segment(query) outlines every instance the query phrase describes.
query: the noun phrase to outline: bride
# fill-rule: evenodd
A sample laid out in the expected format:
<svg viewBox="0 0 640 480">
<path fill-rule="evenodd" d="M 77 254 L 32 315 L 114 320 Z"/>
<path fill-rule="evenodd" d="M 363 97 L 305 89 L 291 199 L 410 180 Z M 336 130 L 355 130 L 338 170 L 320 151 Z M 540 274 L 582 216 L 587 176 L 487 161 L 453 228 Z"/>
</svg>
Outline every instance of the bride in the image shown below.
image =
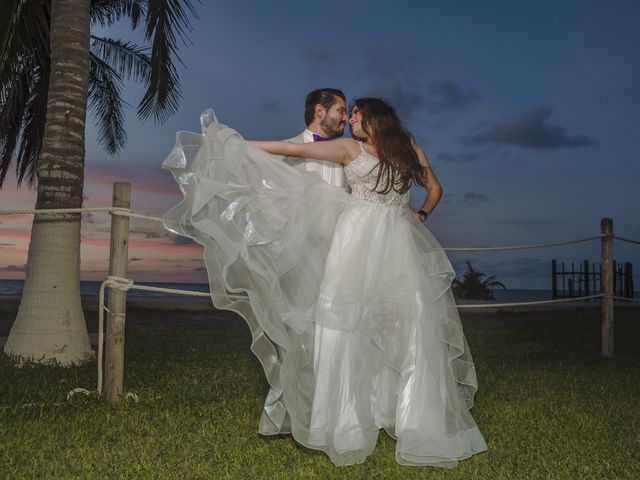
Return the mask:
<svg viewBox="0 0 640 480">
<path fill-rule="evenodd" d="M 324 451 L 335 465 L 362 463 L 374 448 L 381 428 L 397 440 L 396 459 L 399 464 L 450 467 L 487 447 L 470 413 L 477 386 L 475 370 L 450 288 L 454 272 L 441 246 L 422 223 L 440 200 L 441 188 L 421 148 L 409 138 L 392 107 L 377 98 L 356 99 L 349 124 L 354 138 L 304 144 L 281 142 L 246 142 L 238 133 L 214 120 L 203 123 L 204 135 L 179 132 L 177 144 L 163 165 L 172 172 L 184 194 L 184 200 L 165 215 L 166 227 L 203 244 L 214 306 L 239 312 L 252 330 L 252 349 L 261 362 L 273 391 L 282 393 L 281 411 L 265 412 L 282 420 L 288 412 L 292 437 L 303 446 Z M 305 157 L 342 163 L 352 195 L 327 184 L 317 174 L 291 168 L 274 155 Z M 407 206 L 411 184 L 423 185 L 430 194 L 417 214 Z"/>
</svg>

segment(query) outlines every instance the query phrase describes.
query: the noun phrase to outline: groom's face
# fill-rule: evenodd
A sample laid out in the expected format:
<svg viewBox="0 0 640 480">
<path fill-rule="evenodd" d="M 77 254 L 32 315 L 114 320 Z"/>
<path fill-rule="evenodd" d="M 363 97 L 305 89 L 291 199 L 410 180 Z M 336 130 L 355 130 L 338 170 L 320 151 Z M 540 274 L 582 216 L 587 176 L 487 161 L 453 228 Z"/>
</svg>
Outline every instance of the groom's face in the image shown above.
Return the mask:
<svg viewBox="0 0 640 480">
<path fill-rule="evenodd" d="M 348 122 L 348 115 L 345 102 L 342 98 L 335 96 L 335 102 L 328 110 L 324 110 L 324 116 L 320 121 L 320 125 L 329 138 L 334 138 L 342 136 L 347 122 Z"/>
</svg>

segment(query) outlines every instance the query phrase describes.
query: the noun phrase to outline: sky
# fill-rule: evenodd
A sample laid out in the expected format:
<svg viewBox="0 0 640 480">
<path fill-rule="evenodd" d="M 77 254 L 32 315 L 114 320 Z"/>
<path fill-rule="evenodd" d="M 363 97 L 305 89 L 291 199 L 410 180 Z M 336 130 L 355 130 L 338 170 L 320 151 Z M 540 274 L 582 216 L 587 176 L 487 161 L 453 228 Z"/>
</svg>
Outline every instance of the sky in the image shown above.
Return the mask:
<svg viewBox="0 0 640 480">
<path fill-rule="evenodd" d="M 179 110 L 163 126 L 137 120 L 135 110 L 144 90 L 135 84 L 126 84 L 128 143 L 120 153 L 111 157 L 97 144 L 93 118 L 88 118 L 85 206 L 109 206 L 113 181 L 132 182 L 134 211 L 160 216 L 182 198 L 170 174 L 159 167 L 173 146 L 177 130 L 199 131 L 199 113 L 213 107 L 219 120 L 251 139 L 285 139 L 302 132 L 304 99 L 309 90 L 321 87 L 341 88 L 349 99 L 378 95 L 394 105 L 405 125 L 424 148 L 445 193 L 427 225 L 445 247 L 512 245 L 573 240 L 598 235 L 601 217 L 613 217 L 615 234 L 640 240 L 639 192 L 640 58 L 640 3 L 629 1 L 509 1 L 377 1 L 310 2 L 233 0 L 200 3 L 189 45 L 183 45 L 180 54 L 184 66 L 179 66 L 183 96 Z M 167 232 L 159 225 L 133 219 L 131 229 L 129 276 L 137 281 L 206 282 L 201 247 Z M 449 255 L 456 271 L 462 274 L 467 260 L 486 274 L 495 275 L 509 288 L 550 288 L 550 259 L 567 264 L 584 260 L 599 263 L 600 241 L 562 247 L 497 253 L 457 253 Z M 0 279 L 23 279 L 31 217 L 0 217 Z M 108 268 L 109 215 L 84 216 L 82 248 L 82 279 L 103 280 Z M 0 193 L 0 208 L 33 208 L 36 193 L 26 188 L 17 189 L 10 175 Z M 635 263 L 635 286 L 640 285 L 640 246 L 615 242 L 615 261 Z M 107 31 L 95 29 L 94 33 L 142 42 L 141 32 L 131 33 L 128 24 L 120 24 Z M 414 189 L 411 203 L 419 206 L 426 193 Z"/>
</svg>

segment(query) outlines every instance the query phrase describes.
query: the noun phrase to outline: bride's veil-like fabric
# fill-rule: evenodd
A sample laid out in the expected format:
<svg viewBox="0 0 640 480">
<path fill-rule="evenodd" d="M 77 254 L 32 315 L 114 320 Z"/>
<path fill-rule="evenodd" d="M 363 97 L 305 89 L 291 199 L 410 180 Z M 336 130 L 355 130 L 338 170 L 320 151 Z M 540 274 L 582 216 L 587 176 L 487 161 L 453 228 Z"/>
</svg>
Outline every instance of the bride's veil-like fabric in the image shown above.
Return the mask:
<svg viewBox="0 0 640 480">
<path fill-rule="evenodd" d="M 163 163 L 163 167 L 171 171 L 184 196 L 180 203 L 165 214 L 165 227 L 176 234 L 187 236 L 205 247 L 205 257 L 213 303 L 216 308 L 234 311 L 244 318 L 252 334 L 252 350 L 262 365 L 274 398 L 267 398 L 261 422 L 261 433 L 278 433 L 290 431 L 282 401 L 280 370 L 283 354 L 289 350 L 292 332 L 298 331 L 297 343 L 312 350 L 312 333 L 308 330 L 309 320 L 299 320 L 306 316 L 319 287 L 318 281 L 301 289 L 311 271 L 316 279 L 322 274 L 319 256 L 303 254 L 301 242 L 308 237 L 315 252 L 328 248 L 335 225 L 336 214 L 326 209 L 317 215 L 304 215 L 305 204 L 314 202 L 313 197 L 302 198 L 306 183 L 316 184 L 324 191 L 326 186 L 317 175 L 306 176 L 258 150 L 250 149 L 236 132 L 218 123 L 214 111 L 210 109 L 201 114 L 202 134 L 181 131 L 176 134 L 176 144 Z M 287 219 L 279 211 L 297 211 L 297 219 Z M 302 360 L 299 354 L 296 362 L 310 364 L 310 357 Z M 270 182 L 268 178 L 277 178 L 283 182 Z M 286 170 L 289 177 L 282 177 L 281 170 Z"/>
<path fill-rule="evenodd" d="M 398 439 L 396 458 L 402 464 L 447 466 L 487 448 L 469 411 L 478 386 L 475 371 L 450 288 L 454 272 L 440 244 L 405 206 L 372 205 L 324 182 L 319 175 L 290 167 L 281 159 L 249 146 L 237 132 L 219 123 L 211 109 L 201 116 L 202 134 L 178 132 L 176 145 L 162 165 L 171 171 L 185 198 L 165 215 L 165 228 L 203 244 L 213 304 L 218 308 L 235 311 L 243 317 L 252 332 L 252 350 L 262 364 L 270 389 L 260 427 L 268 433 L 288 430 L 288 413 L 294 438 L 303 445 L 324 451 L 339 465 L 362 462 L 374 447 L 380 427 Z"/>
</svg>

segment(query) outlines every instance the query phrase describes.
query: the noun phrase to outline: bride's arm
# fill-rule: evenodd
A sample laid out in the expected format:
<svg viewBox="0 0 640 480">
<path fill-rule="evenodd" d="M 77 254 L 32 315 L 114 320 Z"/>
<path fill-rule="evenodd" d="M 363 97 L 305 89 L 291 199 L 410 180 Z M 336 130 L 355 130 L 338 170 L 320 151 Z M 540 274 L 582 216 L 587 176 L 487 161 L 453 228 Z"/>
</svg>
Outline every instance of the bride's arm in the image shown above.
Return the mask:
<svg viewBox="0 0 640 480">
<path fill-rule="evenodd" d="M 354 156 L 354 148 L 358 149 L 357 143 L 352 139 L 338 139 L 330 141 L 303 143 L 299 144 L 279 141 L 248 141 L 249 144 L 256 147 L 273 154 L 295 157 L 310 158 L 341 163 L 345 165 L 349 163 Z"/>
<path fill-rule="evenodd" d="M 443 194 L 442 187 L 432 169 L 422 148 L 414 141 L 412 143 L 415 151 L 422 166 L 426 177 L 424 186 L 428 193 L 428 195 L 420 210 L 418 214 L 421 220 L 422 221 L 426 220 L 427 216 L 433 211 L 439 202 Z M 426 216 L 420 213 L 421 212 L 426 212 Z"/>
</svg>

